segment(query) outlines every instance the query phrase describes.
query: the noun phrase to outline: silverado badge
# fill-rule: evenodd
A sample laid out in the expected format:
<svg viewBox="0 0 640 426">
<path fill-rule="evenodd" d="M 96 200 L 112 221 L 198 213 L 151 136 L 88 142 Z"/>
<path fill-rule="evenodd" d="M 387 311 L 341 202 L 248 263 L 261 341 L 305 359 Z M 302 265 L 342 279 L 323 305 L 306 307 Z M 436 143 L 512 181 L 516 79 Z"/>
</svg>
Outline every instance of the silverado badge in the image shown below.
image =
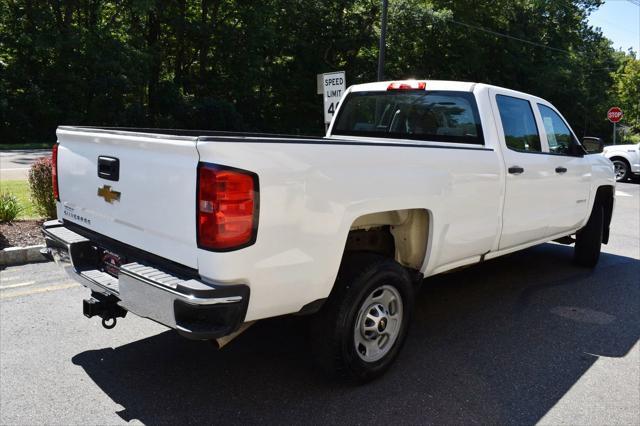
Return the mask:
<svg viewBox="0 0 640 426">
<path fill-rule="evenodd" d="M 121 193 L 117 191 L 112 191 L 111 186 L 107 185 L 103 185 L 103 187 L 102 188 L 98 188 L 97 195 L 100 197 L 104 198 L 105 201 L 111 204 L 115 201 L 120 201 L 120 199 Z"/>
</svg>

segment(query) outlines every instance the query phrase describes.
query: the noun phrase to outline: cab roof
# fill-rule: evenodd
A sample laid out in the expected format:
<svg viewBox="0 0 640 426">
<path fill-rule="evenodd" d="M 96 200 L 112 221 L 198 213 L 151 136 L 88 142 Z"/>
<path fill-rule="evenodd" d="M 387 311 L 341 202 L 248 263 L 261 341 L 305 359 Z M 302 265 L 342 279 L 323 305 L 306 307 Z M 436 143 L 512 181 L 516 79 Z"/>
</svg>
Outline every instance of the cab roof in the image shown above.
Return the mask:
<svg viewBox="0 0 640 426">
<path fill-rule="evenodd" d="M 419 82 L 425 84 L 424 90 L 431 91 L 453 91 L 472 92 L 477 88 L 492 88 L 497 89 L 512 96 L 528 97 L 542 103 L 549 104 L 547 100 L 531 94 L 499 86 L 482 83 L 442 80 L 412 79 L 404 80 L 392 80 L 360 84 L 350 86 L 345 93 L 354 92 L 377 91 L 387 91 L 391 84 L 398 85 L 406 84 L 410 86 L 417 86 Z"/>
<path fill-rule="evenodd" d="M 393 80 L 352 85 L 350 89 L 351 92 L 374 91 L 386 91 L 390 84 L 395 83 L 404 83 L 409 84 L 414 83 L 417 81 L 426 82 L 426 86 L 425 90 L 441 90 L 460 91 L 471 92 L 476 84 L 472 82 L 448 81 L 446 80 L 433 80 L 412 79 L 408 80 Z"/>
</svg>

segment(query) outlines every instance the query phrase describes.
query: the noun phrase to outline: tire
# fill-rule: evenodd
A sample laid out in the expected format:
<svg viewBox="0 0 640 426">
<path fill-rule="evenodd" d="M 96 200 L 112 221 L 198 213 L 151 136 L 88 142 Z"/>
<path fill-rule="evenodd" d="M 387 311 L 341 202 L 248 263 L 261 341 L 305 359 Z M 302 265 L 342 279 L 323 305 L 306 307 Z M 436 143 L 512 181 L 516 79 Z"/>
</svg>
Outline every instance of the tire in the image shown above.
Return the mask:
<svg viewBox="0 0 640 426">
<path fill-rule="evenodd" d="M 403 267 L 393 260 L 376 254 L 366 253 L 348 254 L 343 260 L 333 291 L 322 309 L 313 319 L 312 330 L 313 349 L 316 361 L 325 372 L 341 379 L 352 380 L 361 383 L 372 380 L 382 375 L 392 364 L 404 343 L 413 312 L 414 302 L 414 286 L 408 273 Z"/>
<path fill-rule="evenodd" d="M 619 158 L 615 158 L 611 160 L 614 166 L 614 170 L 615 176 L 617 182 L 625 182 L 629 178 L 630 172 L 630 166 L 626 160 Z"/>
<path fill-rule="evenodd" d="M 577 265 L 592 268 L 597 264 L 600 254 L 603 235 L 604 210 L 602 205 L 596 201 L 596 202 L 586 225 L 576 233 L 576 238 L 574 256 L 574 260 Z"/>
</svg>

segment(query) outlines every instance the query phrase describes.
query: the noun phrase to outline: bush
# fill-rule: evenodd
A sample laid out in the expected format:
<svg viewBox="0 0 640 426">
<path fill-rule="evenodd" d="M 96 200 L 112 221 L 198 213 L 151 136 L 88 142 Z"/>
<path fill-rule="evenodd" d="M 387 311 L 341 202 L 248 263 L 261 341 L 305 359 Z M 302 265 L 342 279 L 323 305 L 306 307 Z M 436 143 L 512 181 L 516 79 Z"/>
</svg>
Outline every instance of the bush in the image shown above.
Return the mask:
<svg viewBox="0 0 640 426">
<path fill-rule="evenodd" d="M 48 218 L 56 218 L 56 206 L 53 194 L 52 181 L 52 163 L 50 158 L 43 157 L 37 160 L 32 165 L 29 171 L 29 183 L 32 199 L 38 213 Z"/>
<path fill-rule="evenodd" d="M 624 143 L 627 144 L 636 144 L 640 143 L 640 134 L 629 134 L 624 136 Z"/>
<path fill-rule="evenodd" d="M 10 222 L 14 220 L 20 213 L 22 209 L 16 196 L 12 194 L 8 193 L 4 193 L 0 195 L 0 222 Z"/>
</svg>

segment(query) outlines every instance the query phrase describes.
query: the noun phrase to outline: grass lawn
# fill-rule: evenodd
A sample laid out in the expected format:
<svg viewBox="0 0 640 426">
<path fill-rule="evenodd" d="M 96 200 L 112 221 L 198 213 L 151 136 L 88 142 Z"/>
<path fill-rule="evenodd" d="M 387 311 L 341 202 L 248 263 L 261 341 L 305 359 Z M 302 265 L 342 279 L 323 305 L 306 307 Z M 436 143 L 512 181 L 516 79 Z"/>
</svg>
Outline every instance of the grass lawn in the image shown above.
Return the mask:
<svg viewBox="0 0 640 426">
<path fill-rule="evenodd" d="M 42 217 L 37 212 L 30 198 L 30 192 L 28 180 L 8 180 L 4 181 L 0 181 L 0 193 L 11 193 L 17 197 L 23 209 L 16 219 L 36 219 Z"/>
</svg>

